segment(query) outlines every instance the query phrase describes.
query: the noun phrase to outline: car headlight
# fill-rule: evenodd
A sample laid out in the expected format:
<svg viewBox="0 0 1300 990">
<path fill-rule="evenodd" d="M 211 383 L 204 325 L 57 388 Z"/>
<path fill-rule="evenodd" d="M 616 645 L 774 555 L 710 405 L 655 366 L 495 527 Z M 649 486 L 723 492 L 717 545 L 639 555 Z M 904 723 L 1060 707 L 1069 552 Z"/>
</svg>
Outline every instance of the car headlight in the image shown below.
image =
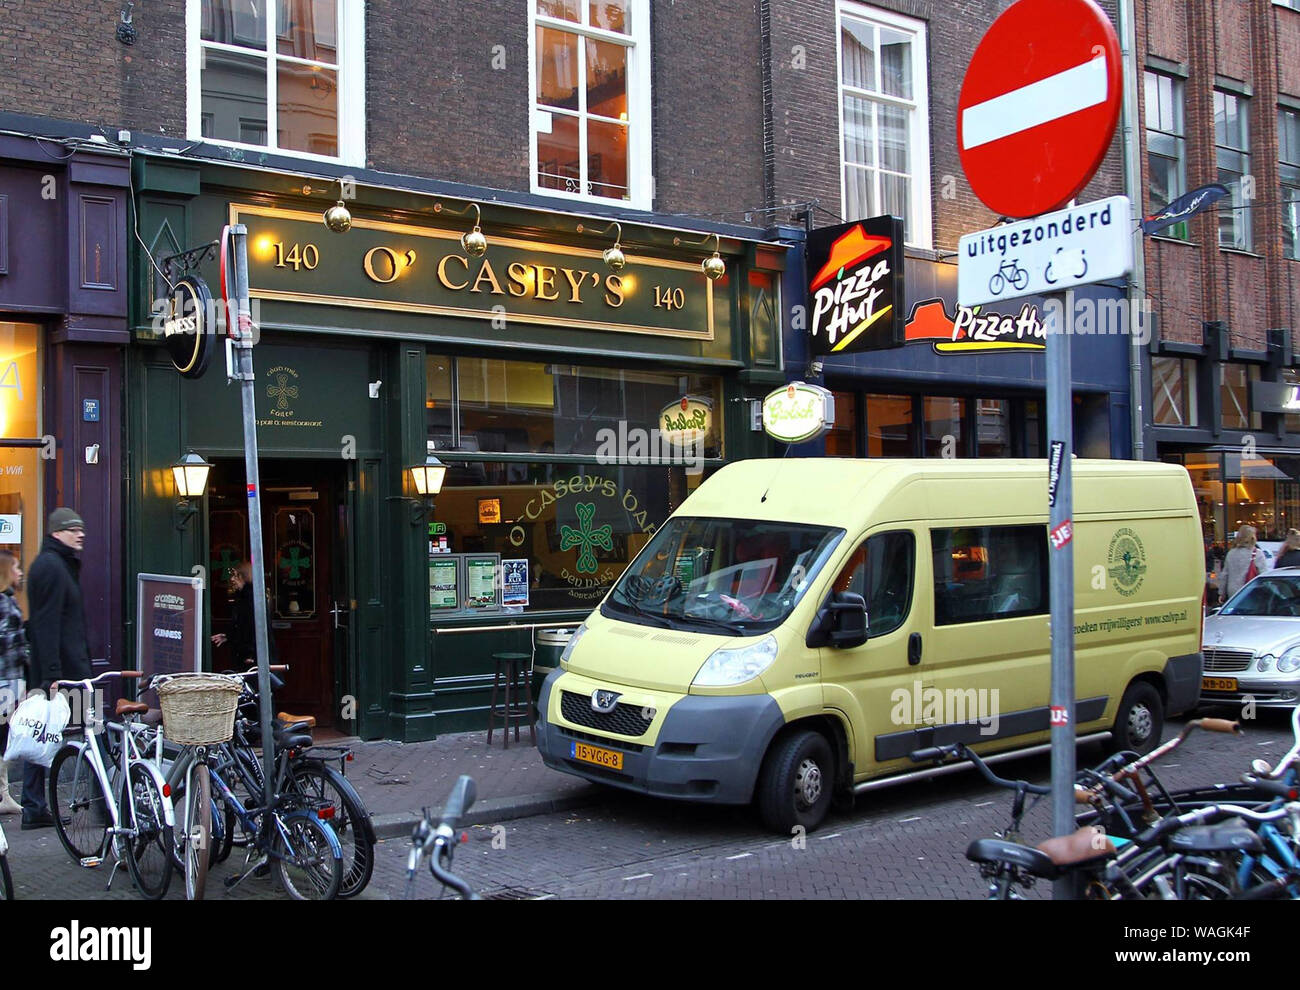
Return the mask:
<svg viewBox="0 0 1300 990">
<path fill-rule="evenodd" d="M 770 635 L 755 643 L 743 647 L 727 649 L 723 648 L 714 651 L 705 662 L 693 680 L 693 686 L 728 686 L 743 683 L 756 677 L 769 667 L 776 658 L 778 649 L 775 637 Z"/>
<path fill-rule="evenodd" d="M 578 642 L 588 629 L 584 620 L 576 629 L 566 645 L 560 657 L 559 664 L 566 664 Z"/>
<path fill-rule="evenodd" d="M 1278 658 L 1277 665 L 1278 671 L 1282 673 L 1290 673 L 1300 670 L 1300 646 L 1289 649 Z"/>
<path fill-rule="evenodd" d="M 1270 670 L 1276 659 L 1272 654 L 1267 654 L 1259 658 L 1256 667 L 1257 671 L 1264 672 Z"/>
</svg>

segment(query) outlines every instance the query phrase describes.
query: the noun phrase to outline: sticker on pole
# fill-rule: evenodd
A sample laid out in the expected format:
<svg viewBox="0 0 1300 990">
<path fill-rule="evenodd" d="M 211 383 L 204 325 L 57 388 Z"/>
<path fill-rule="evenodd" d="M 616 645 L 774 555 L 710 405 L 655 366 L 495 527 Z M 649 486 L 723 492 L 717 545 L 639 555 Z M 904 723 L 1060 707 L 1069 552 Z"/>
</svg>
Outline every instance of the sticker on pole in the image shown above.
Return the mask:
<svg viewBox="0 0 1300 990">
<path fill-rule="evenodd" d="M 1070 724 L 1069 711 L 1067 707 L 1057 706 L 1050 706 L 1050 724 L 1053 726 L 1066 726 Z"/>
<path fill-rule="evenodd" d="M 1060 524 L 1050 532 L 1050 538 L 1054 549 L 1060 550 L 1070 543 L 1072 539 L 1072 521 L 1067 519 Z"/>
<path fill-rule="evenodd" d="M 1054 507 L 1056 503 L 1057 493 L 1059 482 L 1064 449 L 1064 441 L 1054 440 L 1051 444 L 1051 449 L 1049 457 L 1049 468 L 1048 493 L 1049 507 Z"/>
<path fill-rule="evenodd" d="M 247 497 L 252 498 L 257 497 L 257 489 L 256 485 L 251 483 L 247 485 Z"/>
</svg>

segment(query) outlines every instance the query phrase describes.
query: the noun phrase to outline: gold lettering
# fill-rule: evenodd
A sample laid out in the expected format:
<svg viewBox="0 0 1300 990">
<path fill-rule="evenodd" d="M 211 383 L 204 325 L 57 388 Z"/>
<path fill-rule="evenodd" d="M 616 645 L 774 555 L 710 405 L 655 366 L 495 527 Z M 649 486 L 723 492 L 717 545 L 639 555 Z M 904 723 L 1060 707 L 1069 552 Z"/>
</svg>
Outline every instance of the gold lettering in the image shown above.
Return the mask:
<svg viewBox="0 0 1300 990">
<path fill-rule="evenodd" d="M 449 290 L 457 290 L 464 289 L 468 284 L 468 262 L 466 258 L 455 254 L 445 256 L 441 259 L 437 267 L 437 276 L 441 284 Z M 447 266 L 450 261 L 455 261 L 465 266 L 466 270 L 466 281 L 459 284 L 452 283 L 448 278 L 446 270 Z"/>
<path fill-rule="evenodd" d="M 397 254 L 391 249 L 385 246 L 379 246 L 368 251 L 363 260 L 363 267 L 368 277 L 380 284 L 387 284 L 396 280 L 401 269 Z M 375 269 L 374 258 L 376 254 L 382 254 L 387 259 L 390 271 L 387 277 L 381 277 Z"/>
<path fill-rule="evenodd" d="M 618 308 L 623 304 L 625 294 L 621 276 L 611 274 L 606 277 L 605 282 L 606 291 L 605 298 L 606 304 L 614 308 Z"/>
<path fill-rule="evenodd" d="M 489 261 L 485 257 L 479 274 L 470 290 L 472 292 L 477 293 L 482 291 L 480 285 L 486 280 L 491 284 L 491 294 L 496 295 L 505 295 L 504 291 L 501 286 Z"/>
<path fill-rule="evenodd" d="M 581 303 L 580 292 L 580 288 L 586 277 L 589 273 L 584 270 L 580 270 L 575 274 L 572 269 L 564 268 L 560 270 L 562 271 L 570 287 L 571 293 L 569 303 Z"/>
<path fill-rule="evenodd" d="M 507 269 L 509 294 L 516 297 L 526 295 L 529 289 L 530 273 L 530 266 L 516 262 L 510 264 Z"/>
<path fill-rule="evenodd" d="M 552 266 L 536 266 L 538 275 L 536 296 L 537 300 L 553 301 L 559 298 L 558 293 L 554 292 L 556 273 L 557 269 Z M 546 294 L 549 290 L 550 294 Z"/>
</svg>

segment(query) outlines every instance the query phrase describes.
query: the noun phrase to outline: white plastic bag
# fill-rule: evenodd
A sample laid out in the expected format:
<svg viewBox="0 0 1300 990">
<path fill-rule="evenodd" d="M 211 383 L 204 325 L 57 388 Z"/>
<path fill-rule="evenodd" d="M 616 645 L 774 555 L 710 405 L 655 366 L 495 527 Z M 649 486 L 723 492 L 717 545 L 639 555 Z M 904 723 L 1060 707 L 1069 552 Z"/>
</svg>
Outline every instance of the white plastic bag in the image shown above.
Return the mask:
<svg viewBox="0 0 1300 990">
<path fill-rule="evenodd" d="M 70 709 L 65 696 L 60 692 L 51 699 L 38 692 L 21 703 L 14 712 L 10 723 L 8 741 L 4 756 L 4 761 L 23 761 L 49 767 L 62 744 L 62 735 L 70 717 Z"/>
</svg>

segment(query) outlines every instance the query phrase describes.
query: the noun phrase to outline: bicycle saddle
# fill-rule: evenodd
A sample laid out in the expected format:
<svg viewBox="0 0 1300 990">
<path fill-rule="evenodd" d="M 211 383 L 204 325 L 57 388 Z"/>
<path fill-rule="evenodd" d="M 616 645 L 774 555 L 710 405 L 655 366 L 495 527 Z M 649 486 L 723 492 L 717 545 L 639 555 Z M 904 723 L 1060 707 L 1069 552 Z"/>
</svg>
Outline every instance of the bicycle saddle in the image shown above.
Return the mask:
<svg viewBox="0 0 1300 990">
<path fill-rule="evenodd" d="M 145 714 L 150 710 L 147 704 L 136 702 L 123 698 L 117 700 L 115 708 L 115 714 L 119 716 L 126 714 Z"/>
<path fill-rule="evenodd" d="M 1191 826 L 1177 830 L 1169 837 L 1167 845 L 1171 851 L 1188 852 L 1219 852 L 1242 851 L 1256 854 L 1264 850 L 1264 844 L 1260 837 L 1238 820 L 1209 826 Z"/>
<path fill-rule="evenodd" d="M 307 727 L 313 727 L 317 724 L 314 716 L 306 715 L 294 715 L 284 712 L 278 712 L 276 718 L 281 724 L 288 725 L 301 725 Z"/>
<path fill-rule="evenodd" d="M 987 863 L 1001 863 L 1018 867 L 1036 876 L 1048 879 L 1055 879 L 1059 872 L 1049 856 L 1037 849 L 1005 840 L 985 838 L 973 841 L 966 851 L 966 857 L 974 862 Z"/>
<path fill-rule="evenodd" d="M 284 732 L 275 734 L 274 742 L 277 749 L 303 749 L 310 748 L 313 743 L 311 735 L 307 733 L 298 733 Z"/>
<path fill-rule="evenodd" d="M 1116 848 L 1107 836 L 1096 827 L 1086 826 L 1069 835 L 1051 838 L 1039 843 L 1036 848 L 1047 856 L 1058 867 L 1075 867 L 1116 854 Z"/>
</svg>

